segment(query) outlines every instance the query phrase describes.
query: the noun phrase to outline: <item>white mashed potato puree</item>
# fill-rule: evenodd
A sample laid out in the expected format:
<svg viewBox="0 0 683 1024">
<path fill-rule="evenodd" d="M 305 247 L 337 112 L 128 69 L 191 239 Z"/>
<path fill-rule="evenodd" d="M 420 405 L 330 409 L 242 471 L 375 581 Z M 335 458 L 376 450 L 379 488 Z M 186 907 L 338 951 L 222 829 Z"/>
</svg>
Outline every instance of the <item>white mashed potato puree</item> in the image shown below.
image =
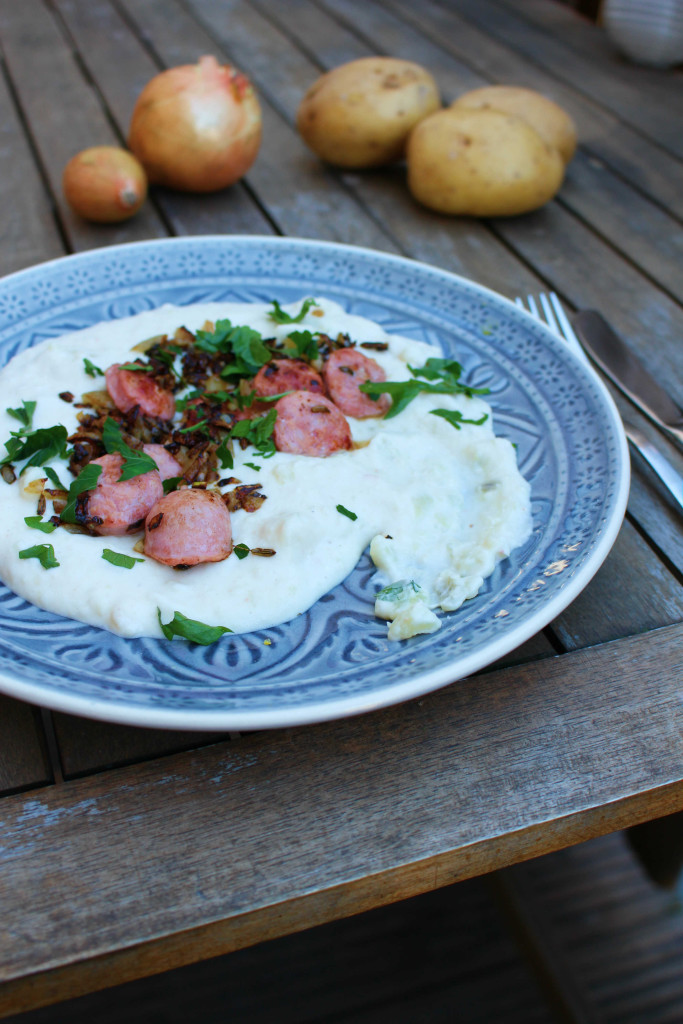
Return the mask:
<svg viewBox="0 0 683 1024">
<path fill-rule="evenodd" d="M 141 536 L 90 536 L 58 528 L 46 536 L 23 521 L 36 513 L 36 493 L 26 486 L 45 475 L 41 467 L 30 467 L 9 484 L 0 479 L 0 577 L 13 591 L 44 609 L 130 637 L 162 637 L 158 614 L 166 624 L 176 613 L 241 634 L 286 622 L 309 608 L 350 573 L 369 544 L 382 593 L 374 606 L 377 615 L 389 621 L 389 638 L 402 639 L 441 628 L 436 610 L 452 611 L 476 594 L 497 563 L 527 539 L 531 529 L 529 487 L 518 471 L 513 444 L 494 435 L 491 409 L 480 396 L 421 393 L 393 419 L 349 420 L 355 448 L 322 458 L 279 452 L 269 459 L 235 445 L 234 468 L 224 474 L 244 484 L 259 483 L 266 500 L 256 512 L 232 512 L 233 545 L 275 549 L 274 557 L 235 557 L 181 571 L 144 557 L 128 570 L 103 559 L 104 548 L 140 558 L 134 546 Z M 77 427 L 77 408 L 59 397 L 65 391 L 80 396 L 105 385 L 85 372 L 84 357 L 102 369 L 140 355 L 132 349 L 143 340 L 184 326 L 194 332 L 208 321 L 229 318 L 233 324 L 249 324 L 267 338 L 287 336 L 293 326 L 275 324 L 268 316 L 271 305 L 209 303 L 182 307 L 169 306 L 93 326 L 38 345 L 15 356 L 0 374 L 0 441 L 7 441 L 20 424 L 5 410 L 35 400 L 32 429 L 63 424 L 70 435 Z M 379 325 L 343 311 L 335 302 L 321 298 L 295 328 L 330 334 L 346 332 L 356 341 L 388 342 L 387 351 L 363 350 L 383 367 L 388 382 L 411 379 L 410 370 L 443 353 L 430 345 L 386 333 Z M 52 544 L 58 567 L 45 569 L 37 558 L 19 558 L 19 552 L 41 543 Z M 431 409 L 459 410 L 467 420 L 487 419 L 482 424 L 462 423 L 458 429 Z M 49 464 L 67 486 L 74 480 L 65 461 L 56 457 Z M 294 316 L 302 307 L 299 301 L 282 307 Z M 53 513 L 49 501 L 44 520 Z"/>
</svg>

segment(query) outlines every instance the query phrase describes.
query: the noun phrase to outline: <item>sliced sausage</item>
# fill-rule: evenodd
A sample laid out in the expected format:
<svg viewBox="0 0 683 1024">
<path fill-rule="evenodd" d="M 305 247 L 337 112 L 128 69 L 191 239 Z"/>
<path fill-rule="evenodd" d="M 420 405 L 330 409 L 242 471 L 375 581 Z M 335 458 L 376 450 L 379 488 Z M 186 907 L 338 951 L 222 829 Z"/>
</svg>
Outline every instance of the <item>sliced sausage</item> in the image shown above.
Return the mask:
<svg viewBox="0 0 683 1024">
<path fill-rule="evenodd" d="M 87 493 L 85 509 L 91 528 L 101 535 L 125 535 L 137 523 L 140 529 L 144 520 L 151 507 L 163 496 L 163 487 L 160 474 L 155 470 L 120 482 L 123 457 L 116 452 L 92 460 L 92 464 L 101 466 L 102 470 L 96 487 Z"/>
<path fill-rule="evenodd" d="M 324 396 L 304 391 L 295 391 L 279 399 L 276 404 L 277 416 L 273 433 L 275 446 L 280 451 L 310 456 L 325 457 L 339 451 L 351 448 L 352 442 L 349 424 L 340 410 Z"/>
<path fill-rule="evenodd" d="M 257 396 L 272 396 L 289 391 L 304 391 L 321 394 L 325 393 L 323 381 L 320 375 L 305 361 L 298 359 L 277 359 L 265 364 L 257 373 L 254 379 L 253 384 Z"/>
<path fill-rule="evenodd" d="M 183 472 L 182 466 L 164 446 L 159 444 L 149 443 L 143 445 L 143 451 L 151 457 L 156 462 L 162 481 L 172 478 L 181 476 Z"/>
<path fill-rule="evenodd" d="M 324 380 L 331 399 L 345 415 L 360 419 L 384 416 L 392 402 L 387 394 L 382 394 L 375 400 L 358 389 L 365 381 L 382 382 L 386 380 L 386 374 L 379 364 L 356 349 L 350 348 L 336 349 L 330 356 L 323 367 Z"/>
<path fill-rule="evenodd" d="M 225 560 L 232 550 L 231 524 L 229 512 L 219 493 L 199 489 L 186 488 L 170 493 L 159 499 L 149 511 L 145 522 L 145 555 L 170 566 L 188 565 Z"/>
<path fill-rule="evenodd" d="M 173 393 L 162 388 L 147 372 L 121 369 L 120 364 L 114 364 L 105 371 L 105 380 L 107 391 L 117 408 L 125 413 L 138 405 L 144 414 L 167 420 L 172 419 L 175 413 L 175 399 Z"/>
</svg>

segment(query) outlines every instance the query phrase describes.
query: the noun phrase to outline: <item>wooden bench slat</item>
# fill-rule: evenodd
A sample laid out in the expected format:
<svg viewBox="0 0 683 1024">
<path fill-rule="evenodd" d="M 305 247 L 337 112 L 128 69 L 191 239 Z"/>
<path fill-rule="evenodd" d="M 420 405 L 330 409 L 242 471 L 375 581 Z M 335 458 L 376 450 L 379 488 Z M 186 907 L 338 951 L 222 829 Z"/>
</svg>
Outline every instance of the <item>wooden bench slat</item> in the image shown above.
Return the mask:
<svg viewBox="0 0 683 1024">
<path fill-rule="evenodd" d="M 31 787 L 46 785 L 51 779 L 51 772 L 45 742 L 37 717 L 37 711 L 29 705 L 0 694 L 0 794 Z"/>
<path fill-rule="evenodd" d="M 683 721 L 679 695 L 683 656 L 683 624 L 580 652 L 474 677 L 397 708 L 319 726 L 244 738 L 237 746 L 220 744 L 164 760 L 81 779 L 27 800 L 18 795 L 3 800 L 2 872 L 7 889 L 2 916 L 12 941 L 0 950 L 0 1009 L 18 1008 L 96 988 L 261 941 L 425 891 L 683 807 Z M 57 892 L 62 913 L 54 917 L 52 893 Z"/>
</svg>

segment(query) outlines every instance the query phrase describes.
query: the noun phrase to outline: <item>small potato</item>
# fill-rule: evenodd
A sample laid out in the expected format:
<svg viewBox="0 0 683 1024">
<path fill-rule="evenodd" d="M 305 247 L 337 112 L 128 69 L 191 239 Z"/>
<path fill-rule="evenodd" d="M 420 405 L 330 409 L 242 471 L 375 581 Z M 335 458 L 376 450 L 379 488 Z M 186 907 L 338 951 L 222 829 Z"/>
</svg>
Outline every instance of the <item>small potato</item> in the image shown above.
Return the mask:
<svg viewBox="0 0 683 1024">
<path fill-rule="evenodd" d="M 453 103 L 451 107 L 472 109 L 491 108 L 520 117 L 533 126 L 544 141 L 558 149 L 566 165 L 575 153 L 577 142 L 577 131 L 573 119 L 563 108 L 542 94 L 524 87 L 496 85 L 473 90 L 462 95 Z"/>
<path fill-rule="evenodd" d="M 406 141 L 411 130 L 420 120 L 441 107 L 437 86 L 431 74 L 418 64 L 394 58 L 375 57 L 360 59 L 340 66 L 321 76 L 306 93 L 298 109 L 297 126 L 302 138 L 318 157 L 334 165 L 347 168 L 362 168 L 379 166 L 401 158 L 404 154 Z"/>
<path fill-rule="evenodd" d="M 547 145 L 527 122 L 518 117 L 490 109 L 449 108 L 433 114 L 417 125 L 410 137 L 407 148 L 408 184 L 413 196 L 424 205 L 443 213 L 488 217 L 508 216 L 528 212 L 545 204 L 560 188 L 564 173 L 564 164 L 556 148 Z"/>
</svg>

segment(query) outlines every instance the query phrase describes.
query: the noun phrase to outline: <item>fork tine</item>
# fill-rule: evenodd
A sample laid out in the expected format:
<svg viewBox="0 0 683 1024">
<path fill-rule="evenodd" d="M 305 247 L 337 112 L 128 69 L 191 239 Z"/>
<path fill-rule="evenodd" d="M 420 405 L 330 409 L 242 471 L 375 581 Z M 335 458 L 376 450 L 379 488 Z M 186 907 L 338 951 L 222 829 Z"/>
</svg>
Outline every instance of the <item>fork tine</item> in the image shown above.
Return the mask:
<svg viewBox="0 0 683 1024">
<path fill-rule="evenodd" d="M 559 324 L 559 330 L 571 347 L 588 363 L 588 358 L 578 338 L 575 333 L 558 297 L 556 293 L 552 292 L 549 295 L 549 301 Z"/>
</svg>

